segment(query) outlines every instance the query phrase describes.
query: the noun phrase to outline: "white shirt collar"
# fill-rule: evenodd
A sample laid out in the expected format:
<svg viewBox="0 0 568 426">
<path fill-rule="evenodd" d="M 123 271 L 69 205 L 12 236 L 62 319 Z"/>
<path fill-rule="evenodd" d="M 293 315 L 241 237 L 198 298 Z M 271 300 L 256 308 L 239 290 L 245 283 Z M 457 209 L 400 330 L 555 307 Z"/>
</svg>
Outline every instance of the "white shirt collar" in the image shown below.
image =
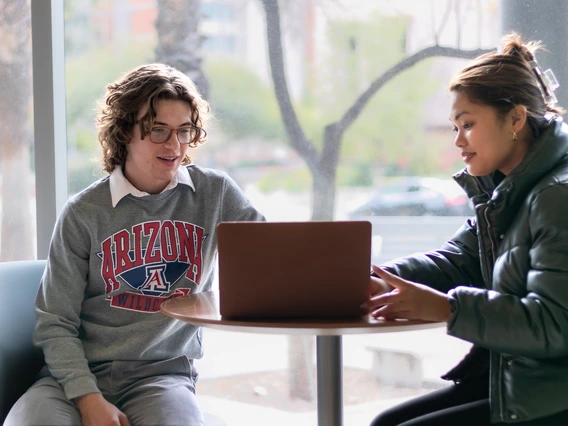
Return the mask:
<svg viewBox="0 0 568 426">
<path fill-rule="evenodd" d="M 130 194 L 137 197 L 142 197 L 150 195 L 148 192 L 141 191 L 136 188 L 127 180 L 122 171 L 122 167 L 117 167 L 111 174 L 109 180 L 110 189 L 113 208 L 115 207 L 121 199 Z M 162 192 L 170 190 L 174 188 L 179 184 L 187 185 L 195 191 L 195 187 L 188 170 L 185 166 L 180 166 L 177 171 L 176 174 L 170 182 Z"/>
</svg>

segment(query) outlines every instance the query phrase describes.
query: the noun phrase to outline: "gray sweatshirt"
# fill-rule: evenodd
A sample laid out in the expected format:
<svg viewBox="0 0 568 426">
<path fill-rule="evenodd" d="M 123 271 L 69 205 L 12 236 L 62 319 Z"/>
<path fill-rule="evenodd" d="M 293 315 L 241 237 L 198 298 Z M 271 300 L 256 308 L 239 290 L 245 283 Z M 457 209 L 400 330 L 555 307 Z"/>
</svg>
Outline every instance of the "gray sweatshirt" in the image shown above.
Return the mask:
<svg viewBox="0 0 568 426">
<path fill-rule="evenodd" d="M 179 184 L 175 188 L 159 194 L 142 197 L 124 196 L 113 209 L 108 177 L 101 179 L 68 201 L 58 219 L 51 242 L 46 270 L 41 283 L 36 303 L 37 323 L 34 338 L 35 343 L 42 348 L 51 374 L 61 383 L 68 399 L 99 391 L 89 368 L 89 364 L 119 360 L 162 360 L 184 355 L 192 359 L 203 357 L 200 328 L 159 314 L 160 303 L 170 298 L 209 290 L 213 282 L 217 251 L 216 225 L 223 221 L 253 221 L 264 220 L 233 181 L 222 172 L 190 165 L 188 169 L 195 188 Z"/>
</svg>

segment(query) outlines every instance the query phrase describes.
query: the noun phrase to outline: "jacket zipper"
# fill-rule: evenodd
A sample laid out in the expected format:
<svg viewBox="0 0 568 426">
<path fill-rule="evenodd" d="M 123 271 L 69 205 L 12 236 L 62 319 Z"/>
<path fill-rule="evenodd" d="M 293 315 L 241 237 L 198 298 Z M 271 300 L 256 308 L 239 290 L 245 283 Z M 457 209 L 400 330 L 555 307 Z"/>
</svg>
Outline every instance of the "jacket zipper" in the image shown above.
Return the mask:
<svg viewBox="0 0 568 426">
<path fill-rule="evenodd" d="M 486 223 L 488 234 L 491 245 L 491 255 L 492 261 L 494 264 L 494 254 L 493 256 L 494 245 L 489 232 L 491 227 L 489 222 L 487 216 L 488 207 L 487 206 L 483 212 L 483 218 Z M 491 198 L 489 193 L 485 190 L 478 177 L 473 176 L 474 180 L 478 188 L 478 191 L 485 194 L 489 200 Z M 490 273 L 490 269 L 488 268 L 486 263 L 483 273 L 485 278 L 488 282 L 491 281 Z M 483 224 L 478 223 L 478 228 Z"/>
<path fill-rule="evenodd" d="M 484 211 L 484 218 L 486 222 L 487 232 L 491 248 L 491 265 L 495 265 L 495 246 L 491 236 L 491 225 L 488 219 L 488 215 L 487 215 L 489 208 L 490 207 L 486 207 Z M 486 268 L 487 276 L 489 279 L 490 277 L 490 271 L 487 264 Z"/>
<path fill-rule="evenodd" d="M 503 359 L 502 354 L 499 354 L 499 403 L 500 417 L 503 422 L 504 420 L 503 406 L 502 385 L 502 369 Z"/>
<path fill-rule="evenodd" d="M 499 401 L 499 413 L 501 421 L 504 421 L 503 403 L 502 382 L 502 370 L 503 358 L 501 354 L 499 354 L 499 362 L 498 381 L 499 391 L 498 389 Z M 483 213 L 483 217 L 486 223 L 487 231 L 491 249 L 491 261 L 494 266 L 495 263 L 495 246 L 493 240 L 491 236 L 491 225 L 488 219 L 488 213 L 489 207 L 487 206 Z M 479 190 L 484 193 L 490 198 L 491 198 L 490 194 L 484 189 L 477 177 L 473 177 L 477 185 Z M 492 279 L 491 278 L 490 269 L 486 264 L 485 270 L 485 274 L 488 280 Z"/>
<path fill-rule="evenodd" d="M 499 404 L 500 419 L 504 422 L 503 404 L 502 385 L 502 369 L 503 359 L 502 354 L 499 354 L 499 361 L 498 382 Z M 493 266 L 495 263 L 495 246 L 493 240 L 491 236 L 491 225 L 488 219 L 488 213 L 489 207 L 486 207 L 484 211 L 484 218 L 486 222 L 487 233 L 491 248 L 491 261 Z M 490 277 L 490 270 L 486 266 L 487 272 L 487 276 Z"/>
</svg>

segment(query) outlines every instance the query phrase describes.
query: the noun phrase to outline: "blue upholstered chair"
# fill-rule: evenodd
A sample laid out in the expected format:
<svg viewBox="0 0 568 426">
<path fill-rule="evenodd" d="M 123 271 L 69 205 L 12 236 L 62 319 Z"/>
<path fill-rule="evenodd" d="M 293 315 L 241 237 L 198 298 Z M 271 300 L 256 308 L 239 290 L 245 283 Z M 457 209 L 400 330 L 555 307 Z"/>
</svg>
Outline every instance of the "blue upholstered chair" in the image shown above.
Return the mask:
<svg viewBox="0 0 568 426">
<path fill-rule="evenodd" d="M 44 364 L 43 353 L 32 345 L 32 335 L 35 324 L 34 305 L 40 282 L 46 264 L 45 260 L 31 261 L 0 262 L 0 425 L 3 423 L 11 407 L 24 392 L 34 383 L 36 375 Z M 223 422 L 213 415 L 205 413 L 206 426 L 224 426 Z"/>
<path fill-rule="evenodd" d="M 0 423 L 3 423 L 11 407 L 16 401 L 33 383 L 37 374 L 44 363 L 43 356 L 40 350 L 34 347 L 32 343 L 32 335 L 35 324 L 34 305 L 41 277 L 45 268 L 45 260 L 31 261 L 5 262 L 0 263 Z"/>
</svg>

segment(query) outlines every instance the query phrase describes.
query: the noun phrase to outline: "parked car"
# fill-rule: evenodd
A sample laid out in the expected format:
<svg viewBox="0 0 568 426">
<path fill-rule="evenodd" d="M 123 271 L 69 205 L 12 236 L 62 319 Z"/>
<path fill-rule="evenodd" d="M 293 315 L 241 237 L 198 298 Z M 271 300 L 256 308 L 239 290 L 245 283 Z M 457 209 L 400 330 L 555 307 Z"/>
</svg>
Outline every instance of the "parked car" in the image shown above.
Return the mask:
<svg viewBox="0 0 568 426">
<path fill-rule="evenodd" d="M 473 209 L 470 201 L 457 183 L 450 179 L 443 179 L 424 177 L 407 177 L 403 178 L 396 178 L 379 187 L 374 195 L 362 205 L 347 214 L 350 219 L 366 216 L 422 216 L 426 215 L 441 216 L 468 216 L 473 214 Z"/>
</svg>

